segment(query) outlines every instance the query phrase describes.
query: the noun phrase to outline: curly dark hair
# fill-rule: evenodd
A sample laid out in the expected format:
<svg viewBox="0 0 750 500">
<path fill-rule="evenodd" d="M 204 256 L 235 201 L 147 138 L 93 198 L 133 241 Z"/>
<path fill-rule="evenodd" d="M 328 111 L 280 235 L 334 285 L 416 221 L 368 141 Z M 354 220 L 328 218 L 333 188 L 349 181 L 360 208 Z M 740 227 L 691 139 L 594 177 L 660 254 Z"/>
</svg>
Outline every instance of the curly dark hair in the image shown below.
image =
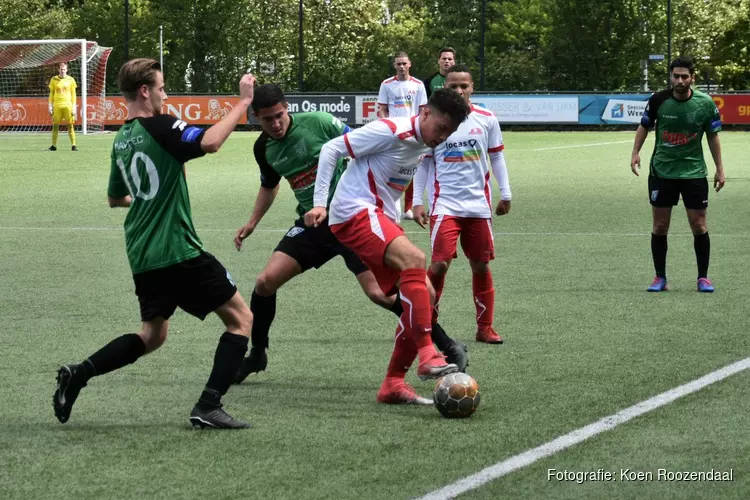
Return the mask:
<svg viewBox="0 0 750 500">
<path fill-rule="evenodd" d="M 462 123 L 470 113 L 470 108 L 463 98 L 455 90 L 448 88 L 441 88 L 434 91 L 431 95 L 427 104 L 431 108 L 439 112 L 449 116 L 456 126 Z"/>
<path fill-rule="evenodd" d="M 471 72 L 468 66 L 464 64 L 456 64 L 450 67 L 449 67 L 447 71 L 446 72 L 446 76 L 450 73 L 467 73 L 471 75 Z"/>
</svg>

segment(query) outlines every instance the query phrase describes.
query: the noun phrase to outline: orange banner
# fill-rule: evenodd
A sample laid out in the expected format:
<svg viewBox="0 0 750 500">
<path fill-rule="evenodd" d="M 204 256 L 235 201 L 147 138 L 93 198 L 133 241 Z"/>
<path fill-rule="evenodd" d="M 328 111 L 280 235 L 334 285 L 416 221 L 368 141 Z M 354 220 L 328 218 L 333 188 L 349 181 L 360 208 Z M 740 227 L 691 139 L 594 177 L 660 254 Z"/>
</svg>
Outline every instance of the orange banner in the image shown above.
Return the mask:
<svg viewBox="0 0 750 500">
<path fill-rule="evenodd" d="M 213 124 L 225 117 L 239 100 L 239 97 L 205 96 L 186 96 L 184 97 L 171 97 L 167 100 L 162 108 L 162 113 L 167 113 L 189 123 L 204 124 Z M 9 126 L 26 126 L 51 124 L 51 117 L 48 111 L 48 98 L 30 98 L 0 97 L 0 127 Z M 105 125 L 121 125 L 127 118 L 127 108 L 123 97 L 105 98 L 102 107 L 100 98 L 89 98 L 86 111 L 88 121 L 101 122 Z M 76 122 L 81 123 L 83 110 L 79 108 Z M 237 123 L 247 123 L 244 115 Z"/>
<path fill-rule="evenodd" d="M 721 122 L 727 124 L 750 124 L 750 94 L 721 94 L 717 95 L 711 95 L 721 115 Z"/>
</svg>

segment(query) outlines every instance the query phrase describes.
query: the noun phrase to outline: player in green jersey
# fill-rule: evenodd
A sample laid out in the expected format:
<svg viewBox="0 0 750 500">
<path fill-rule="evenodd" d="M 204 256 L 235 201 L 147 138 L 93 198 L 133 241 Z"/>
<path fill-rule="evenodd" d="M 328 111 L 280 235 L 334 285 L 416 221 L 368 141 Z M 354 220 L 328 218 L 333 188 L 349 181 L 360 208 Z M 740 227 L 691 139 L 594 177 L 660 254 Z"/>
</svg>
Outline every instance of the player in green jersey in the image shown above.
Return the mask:
<svg viewBox="0 0 750 500">
<path fill-rule="evenodd" d="M 448 69 L 456 64 L 455 59 L 455 50 L 450 47 L 444 47 L 439 52 L 438 64 L 439 68 L 438 72 L 437 72 L 423 80 L 424 86 L 425 84 L 426 94 L 428 99 L 434 90 L 444 87 Z"/>
<path fill-rule="evenodd" d="M 637 177 L 640 166 L 640 151 L 650 128 L 656 127 L 656 139 L 654 151 L 651 158 L 648 185 L 653 217 L 651 245 L 656 276 L 647 291 L 656 292 L 668 290 L 666 274 L 667 235 L 670 224 L 672 207 L 676 205 L 681 195 L 693 235 L 698 271 L 697 288 L 699 292 L 713 292 L 715 288 L 707 276 L 710 256 L 710 242 L 706 221 L 706 211 L 708 200 L 707 166 L 703 155 L 702 140 L 704 133 L 716 167 L 713 184 L 716 192 L 721 190 L 725 182 L 725 177 L 718 133 L 721 129 L 720 113 L 710 96 L 691 88 L 695 76 L 693 61 L 687 57 L 681 57 L 671 62 L 670 66 L 672 89 L 656 93 L 649 100 L 636 135 L 631 158 L 631 170 Z"/>
<path fill-rule="evenodd" d="M 237 231 L 234 242 L 237 251 L 242 248 L 243 240 L 250 236 L 271 206 L 278 192 L 280 180 L 286 178 L 299 204 L 296 209 L 299 218 L 281 240 L 256 280 L 250 304 L 254 317 L 251 339 L 252 347 L 234 381 L 240 384 L 249 374 L 265 370 L 267 363 L 268 334 L 276 312 L 276 292 L 282 285 L 313 267 L 317 269 L 336 256 L 342 256 L 348 269 L 354 274 L 367 297 L 375 303 L 400 315 L 403 309 L 397 295 L 385 296 L 371 272 L 354 253 L 337 240 L 326 223 L 316 228 L 306 227 L 302 216 L 313 207 L 313 199 L 320 149 L 327 142 L 348 132 L 350 128 L 329 113 L 315 112 L 289 115 L 285 97 L 279 85 L 267 84 L 256 88 L 252 109 L 263 131 L 254 144 L 254 155 L 261 172 L 261 185 L 249 221 Z M 441 350 L 463 370 L 468 364 L 465 346 L 450 339 L 437 324 L 433 330 L 433 339 Z M 343 159 L 337 162 L 330 191 L 329 201 L 345 168 Z"/>
<path fill-rule="evenodd" d="M 62 424 L 67 421 L 80 391 L 92 377 L 103 375 L 133 363 L 142 356 L 159 348 L 167 338 L 169 319 L 177 307 L 202 320 L 213 311 L 222 319 L 226 330 L 219 341 L 209 379 L 190 415 L 192 426 L 204 428 L 248 428 L 250 424 L 234 419 L 222 409 L 221 398 L 227 391 L 247 349 L 253 319 L 250 310 L 238 292 L 230 275 L 217 259 L 205 251 L 193 225 L 184 168 L 184 162 L 217 151 L 243 117 L 253 98 L 254 77 L 246 74 L 240 81 L 240 101 L 224 119 L 208 129 L 191 126 L 172 116 L 161 114 L 162 105 L 167 98 L 160 66 L 152 59 L 134 59 L 124 64 L 118 74 L 118 85 L 127 103 L 128 118 L 116 135 L 111 154 L 111 170 L 108 191 L 109 207 L 130 207 L 124 222 L 126 249 L 141 310 L 142 330 L 120 336 L 79 364 L 66 365 L 59 368 L 53 402 L 56 417 Z"/>
</svg>

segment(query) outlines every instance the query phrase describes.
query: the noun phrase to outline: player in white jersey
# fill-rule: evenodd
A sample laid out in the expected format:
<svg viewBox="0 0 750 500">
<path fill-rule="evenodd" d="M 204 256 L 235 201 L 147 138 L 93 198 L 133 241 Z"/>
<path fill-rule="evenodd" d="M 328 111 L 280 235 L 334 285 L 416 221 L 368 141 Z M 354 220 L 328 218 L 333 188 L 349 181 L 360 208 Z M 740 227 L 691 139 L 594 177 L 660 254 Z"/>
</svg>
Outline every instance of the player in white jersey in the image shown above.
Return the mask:
<svg viewBox="0 0 750 500">
<path fill-rule="evenodd" d="M 406 52 L 399 52 L 394 59 L 394 67 L 396 71 L 396 76 L 384 80 L 380 86 L 378 100 L 378 116 L 382 118 L 409 117 L 418 115 L 420 111 L 427 103 L 427 94 L 424 83 L 410 75 L 411 62 Z M 403 219 L 413 219 L 412 207 L 413 203 L 413 184 L 410 182 L 405 192 L 404 209 Z"/>
<path fill-rule="evenodd" d="M 430 224 L 432 256 L 428 275 L 436 291 L 436 314 L 446 275 L 452 260 L 457 256 L 456 249 L 459 236 L 463 250 L 470 263 L 477 324 L 476 341 L 493 344 L 503 343 L 503 339 L 493 330 L 494 304 L 494 290 L 489 261 L 495 259 L 491 217 L 492 213 L 490 175 L 491 170 L 500 188 L 501 196 L 495 211 L 498 216 L 510 212 L 511 194 L 503 151 L 504 147 L 500 127 L 495 116 L 491 111 L 471 105 L 470 98 L 473 91 L 473 83 L 469 69 L 464 65 L 455 65 L 446 73 L 446 87 L 456 90 L 470 106 L 471 112 L 468 117 L 449 138 L 424 157 L 414 181 L 416 196 L 414 208 L 415 221 L 424 227 L 428 219 L 422 201 L 425 184 L 429 184 Z"/>
<path fill-rule="evenodd" d="M 469 114 L 468 105 L 455 90 L 441 89 L 433 94 L 428 104 L 417 117 L 384 119 L 369 124 L 326 143 L 320 151 L 313 209 L 304 216 L 307 226 L 318 226 L 328 217 L 331 230 L 340 242 L 355 252 L 374 274 L 382 290 L 391 293 L 398 289 L 404 310 L 399 321 L 394 349 L 385 379 L 378 393 L 378 401 L 385 403 L 431 403 L 428 399 L 419 397 L 405 382 L 406 372 L 419 355 L 418 375 L 422 378 L 436 378 L 457 370 L 457 365 L 447 362 L 436 350 L 431 341 L 431 295 L 426 274 L 424 254 L 405 237 L 403 229 L 398 225 L 400 195 L 412 179 L 420 156 L 445 140 Z M 330 204 L 330 214 L 326 209 L 329 187 L 336 161 L 345 155 L 353 158 L 340 180 Z"/>
</svg>

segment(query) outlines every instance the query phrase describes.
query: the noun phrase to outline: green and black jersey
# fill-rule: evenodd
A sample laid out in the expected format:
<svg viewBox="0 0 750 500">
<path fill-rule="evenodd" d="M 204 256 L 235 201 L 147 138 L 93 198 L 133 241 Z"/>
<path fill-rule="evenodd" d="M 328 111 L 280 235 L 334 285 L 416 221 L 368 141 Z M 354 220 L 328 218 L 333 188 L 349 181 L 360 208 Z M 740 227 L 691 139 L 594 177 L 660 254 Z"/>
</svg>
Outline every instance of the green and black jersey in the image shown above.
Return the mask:
<svg viewBox="0 0 750 500">
<path fill-rule="evenodd" d="M 656 127 L 656 142 L 650 165 L 650 175 L 657 177 L 671 179 L 689 179 L 706 177 L 707 169 L 702 147 L 702 139 L 705 132 L 716 133 L 720 131 L 722 126 L 719 111 L 711 97 L 697 90 L 691 90 L 691 96 L 686 100 L 676 100 L 672 90 L 667 90 L 651 95 L 640 124 L 647 128 Z"/>
<path fill-rule="evenodd" d="M 446 77 L 442 75 L 438 72 L 425 79 L 423 81 L 426 91 L 426 95 L 428 99 L 434 91 L 445 86 Z"/>
<path fill-rule="evenodd" d="M 130 195 L 133 200 L 124 222 L 126 248 L 131 269 L 134 274 L 166 267 L 199 256 L 203 246 L 194 229 L 183 163 L 204 155 L 200 145 L 205 129 L 189 125 L 169 115 L 158 115 L 152 117 L 127 120 L 117 133 L 111 154 L 111 168 L 108 191 L 109 197 L 120 198 Z"/>
<path fill-rule="evenodd" d="M 317 112 L 290 114 L 290 125 L 284 137 L 277 140 L 263 132 L 254 145 L 254 155 L 261 171 L 261 186 L 272 189 L 278 185 L 282 177 L 288 181 L 298 202 L 297 213 L 301 216 L 313 208 L 313 201 L 320 150 L 325 143 L 348 132 L 349 127 L 329 113 Z M 331 183 L 328 203 L 345 168 L 345 160 L 339 159 Z"/>
</svg>

